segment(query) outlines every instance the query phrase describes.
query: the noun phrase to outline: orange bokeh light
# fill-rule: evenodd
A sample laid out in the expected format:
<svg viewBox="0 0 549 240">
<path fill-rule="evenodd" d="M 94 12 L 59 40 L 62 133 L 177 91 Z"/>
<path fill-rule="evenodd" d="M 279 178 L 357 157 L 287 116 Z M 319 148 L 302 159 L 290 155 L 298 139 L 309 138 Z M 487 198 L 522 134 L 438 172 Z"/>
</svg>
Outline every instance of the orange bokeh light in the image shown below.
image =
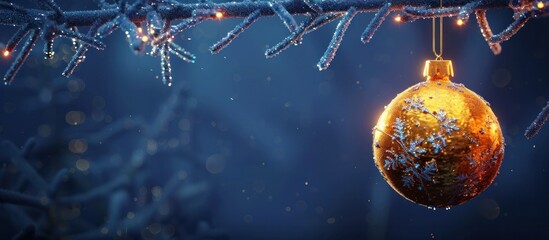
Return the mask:
<svg viewBox="0 0 549 240">
<path fill-rule="evenodd" d="M 221 19 L 224 15 L 222 12 L 218 11 L 215 13 L 215 17 L 218 19 Z"/>
<path fill-rule="evenodd" d="M 5 57 L 8 57 L 10 54 L 11 53 L 7 50 L 6 49 L 3 53 L 4 58 Z"/>
<path fill-rule="evenodd" d="M 458 19 L 456 22 L 458 26 L 460 26 L 464 25 L 464 21 L 462 19 Z"/>
<path fill-rule="evenodd" d="M 397 15 L 394 19 L 395 22 L 401 22 L 402 21 L 402 17 L 399 15 Z"/>
<path fill-rule="evenodd" d="M 536 4 L 536 5 L 538 9 L 540 9 L 544 8 L 544 3 L 541 1 Z"/>
</svg>

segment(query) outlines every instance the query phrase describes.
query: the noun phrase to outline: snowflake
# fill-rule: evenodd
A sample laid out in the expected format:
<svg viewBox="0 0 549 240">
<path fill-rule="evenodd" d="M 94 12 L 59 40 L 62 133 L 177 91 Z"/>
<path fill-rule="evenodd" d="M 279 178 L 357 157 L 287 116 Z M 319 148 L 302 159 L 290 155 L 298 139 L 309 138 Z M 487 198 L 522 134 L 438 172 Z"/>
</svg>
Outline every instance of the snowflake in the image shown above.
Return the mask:
<svg viewBox="0 0 549 240">
<path fill-rule="evenodd" d="M 436 161 L 433 159 L 426 164 L 420 174 L 421 178 L 422 178 L 427 181 L 432 181 L 432 176 L 434 176 L 437 171 L 437 168 Z"/>
<path fill-rule="evenodd" d="M 435 112 L 435 116 L 439 122 L 445 122 L 447 119 L 447 113 L 442 109 L 441 109 L 437 112 Z"/>
<path fill-rule="evenodd" d="M 493 158 L 494 159 L 498 159 L 503 155 L 505 150 L 504 151 L 504 146 L 502 146 L 499 150 L 498 152 L 494 153 Z"/>
<path fill-rule="evenodd" d="M 418 110 L 424 113 L 429 113 L 429 111 L 424 105 L 424 100 L 423 100 L 418 97 L 416 98 L 412 97 L 404 100 L 407 105 L 403 106 L 402 109 L 403 110 L 408 110 L 406 111 L 414 110 Z"/>
<path fill-rule="evenodd" d="M 434 153 L 437 154 L 444 148 L 446 147 L 446 138 L 442 135 L 438 133 L 435 133 L 433 134 L 427 138 L 427 140 L 431 145 Z"/>
<path fill-rule="evenodd" d="M 413 89 L 415 91 L 419 90 L 420 87 L 426 87 L 427 83 L 426 82 L 422 82 L 417 84 L 416 84 Z"/>
<path fill-rule="evenodd" d="M 414 185 L 414 181 L 413 177 L 408 175 L 404 175 L 403 177 L 402 175 L 403 186 L 406 187 L 410 188 L 411 187 Z"/>
<path fill-rule="evenodd" d="M 417 181 L 421 182 L 426 181 L 431 182 L 433 181 L 433 177 L 436 173 L 438 169 L 437 168 L 436 162 L 434 159 L 428 162 L 422 168 L 420 164 L 416 163 L 411 164 L 402 172 L 406 173 L 402 176 L 403 186 L 408 187 L 412 187 L 415 183 Z"/>
<path fill-rule="evenodd" d="M 490 106 L 490 103 L 483 98 L 482 96 L 478 95 L 477 96 L 488 106 Z"/>
<path fill-rule="evenodd" d="M 478 139 L 474 138 L 469 135 L 465 133 L 463 133 L 462 136 L 467 139 L 472 143 L 475 145 L 478 145 L 479 143 Z"/>
<path fill-rule="evenodd" d="M 393 156 L 387 156 L 387 158 L 385 160 L 384 168 L 388 169 L 387 170 L 391 169 L 394 170 L 400 166 L 405 166 L 407 162 L 407 159 L 405 155 L 403 154 L 398 154 L 391 150 L 387 150 L 385 151 Z"/>
<path fill-rule="evenodd" d="M 456 91 L 463 92 L 464 86 L 463 84 L 458 84 L 451 82 L 446 85 L 446 86 Z"/>
<path fill-rule="evenodd" d="M 448 134 L 452 134 L 453 131 L 456 131 L 460 129 L 456 126 L 456 123 L 457 119 L 455 118 L 448 118 L 447 113 L 442 109 L 438 110 L 440 111 L 434 113 L 434 115 L 437 120 L 440 124 L 441 130 L 445 131 Z"/>
<path fill-rule="evenodd" d="M 393 129 L 395 130 L 395 134 L 397 138 L 401 141 L 404 141 L 406 138 L 407 137 L 405 133 L 404 132 L 405 124 L 400 118 L 396 118 L 395 121 L 395 125 L 394 123 Z"/>
<path fill-rule="evenodd" d="M 470 184 L 472 185 L 463 189 L 463 193 L 465 196 L 469 196 L 473 195 L 473 196 L 477 194 L 476 191 L 477 188 L 475 187 L 471 187 L 476 185 L 475 184 Z"/>
<path fill-rule="evenodd" d="M 410 154 L 417 158 L 421 154 L 423 154 L 427 152 L 426 149 L 420 146 L 423 142 L 424 140 L 421 138 L 417 138 L 414 140 L 410 141 L 407 151 Z"/>
<path fill-rule="evenodd" d="M 497 153 L 496 151 L 493 155 L 492 153 L 492 159 L 490 160 L 490 164 L 495 164 L 498 160 L 502 156 L 505 151 L 505 150 L 502 146 Z"/>
<path fill-rule="evenodd" d="M 462 194 L 466 196 L 469 195 L 473 195 L 476 193 L 477 189 L 476 187 L 473 187 L 478 185 L 478 179 L 472 178 L 471 176 L 475 176 L 474 174 L 470 176 L 470 175 L 466 174 L 460 174 L 454 178 L 454 179 L 461 184 L 457 184 L 455 190 L 456 194 Z"/>
<path fill-rule="evenodd" d="M 476 163 L 475 159 L 473 158 L 474 157 L 468 156 L 466 158 L 469 162 L 470 166 L 474 166 Z"/>
<path fill-rule="evenodd" d="M 468 175 L 466 174 L 461 174 L 455 177 L 455 179 L 456 181 L 461 182 L 466 181 L 468 179 Z"/>
</svg>

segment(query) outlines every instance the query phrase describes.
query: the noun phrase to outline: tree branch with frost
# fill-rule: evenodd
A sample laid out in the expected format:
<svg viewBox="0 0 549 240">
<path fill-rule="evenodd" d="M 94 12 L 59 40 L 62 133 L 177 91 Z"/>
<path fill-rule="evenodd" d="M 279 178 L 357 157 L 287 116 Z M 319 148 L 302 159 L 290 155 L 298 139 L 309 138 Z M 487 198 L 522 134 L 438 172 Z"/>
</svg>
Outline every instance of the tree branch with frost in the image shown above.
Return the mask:
<svg viewBox="0 0 549 240">
<path fill-rule="evenodd" d="M 347 28 L 356 14 L 368 12 L 376 13 L 362 34 L 361 40 L 367 44 L 389 14 L 396 12 L 400 22 L 409 22 L 419 19 L 441 17 L 454 17 L 463 22 L 467 21 L 472 13 L 476 13 L 479 26 L 484 37 L 495 55 L 500 52 L 500 43 L 509 39 L 520 30 L 529 19 L 549 15 L 546 7 L 548 0 L 466 0 L 444 1 L 441 8 L 439 0 L 349 0 L 345 1 L 331 0 L 318 1 L 310 0 L 254 1 L 215 3 L 207 1 L 198 1 L 198 3 L 183 3 L 173 0 L 153 0 L 117 1 L 110 3 L 103 0 L 98 0 L 98 10 L 64 11 L 52 0 L 35 1 L 38 8 L 25 8 L 10 1 L 0 0 L 0 24 L 20 27 L 6 45 L 2 53 L 4 57 L 10 57 L 20 42 L 25 42 L 2 80 L 6 85 L 10 84 L 40 38 L 45 42 L 44 49 L 47 59 L 54 55 L 54 41 L 59 37 L 71 38 L 77 43 L 77 49 L 62 75 L 69 77 L 79 64 L 84 61 L 85 55 L 90 47 L 102 50 L 106 47 L 101 40 L 117 30 L 123 31 L 131 49 L 137 53 L 147 52 L 149 55 L 160 58 L 163 83 L 172 85 L 170 54 L 191 64 L 196 60 L 195 56 L 174 42 L 175 36 L 207 20 L 219 20 L 227 18 L 244 18 L 243 22 L 237 26 L 209 49 L 214 54 L 220 52 L 261 17 L 278 16 L 290 32 L 289 36 L 265 52 L 267 59 L 277 55 L 290 46 L 301 42 L 305 35 L 332 21 L 339 19 L 339 24 L 329 45 L 317 65 L 321 71 L 326 69 L 334 58 Z M 493 35 L 485 15 L 486 10 L 510 7 L 514 12 L 515 21 L 500 33 Z M 306 19 L 300 23 L 293 17 L 297 15 L 307 15 Z M 90 27 L 87 33 L 80 32 L 77 27 Z"/>
</svg>

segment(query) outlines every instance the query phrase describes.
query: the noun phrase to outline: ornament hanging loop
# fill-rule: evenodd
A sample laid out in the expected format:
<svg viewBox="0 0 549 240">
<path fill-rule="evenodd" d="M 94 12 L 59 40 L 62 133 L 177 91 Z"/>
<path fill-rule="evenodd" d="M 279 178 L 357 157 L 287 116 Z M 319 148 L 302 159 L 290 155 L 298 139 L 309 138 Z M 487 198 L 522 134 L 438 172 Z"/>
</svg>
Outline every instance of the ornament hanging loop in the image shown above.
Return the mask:
<svg viewBox="0 0 549 240">
<path fill-rule="evenodd" d="M 432 18 L 432 50 L 435 56 L 435 60 L 430 60 L 426 61 L 424 69 L 423 74 L 427 81 L 445 81 L 450 82 L 450 77 L 454 77 L 454 74 L 451 60 L 443 60 L 442 56 L 443 52 L 443 18 L 439 16 L 439 29 L 438 37 L 439 47 L 437 52 L 437 27 L 436 18 Z M 442 1 L 440 0 L 440 7 L 443 8 Z"/>
<path fill-rule="evenodd" d="M 434 54 L 436 58 L 436 60 L 443 60 L 442 56 L 443 52 L 443 17 L 439 17 L 439 49 L 437 53 L 436 46 L 436 18 L 432 18 L 432 49 Z M 442 7 L 442 0 L 440 0 L 440 7 Z"/>
</svg>

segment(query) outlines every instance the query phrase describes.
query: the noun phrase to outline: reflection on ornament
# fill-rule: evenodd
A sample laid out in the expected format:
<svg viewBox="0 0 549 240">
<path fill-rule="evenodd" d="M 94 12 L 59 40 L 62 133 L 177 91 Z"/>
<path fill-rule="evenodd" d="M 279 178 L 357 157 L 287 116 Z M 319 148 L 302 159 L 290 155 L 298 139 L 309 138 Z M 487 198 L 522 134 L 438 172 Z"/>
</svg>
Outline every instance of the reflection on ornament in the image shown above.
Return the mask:
<svg viewBox="0 0 549 240">
<path fill-rule="evenodd" d="M 427 80 L 409 88 L 395 97 L 381 115 L 373 130 L 374 140 L 374 160 L 380 172 L 393 189 L 410 201 L 430 207 L 449 207 L 466 202 L 486 189 L 493 181 L 499 170 L 504 152 L 504 141 L 499 124 L 488 103 L 479 96 L 462 85 L 449 81 L 453 73 L 451 61 L 445 60 L 427 61 L 424 73 Z"/>
</svg>

